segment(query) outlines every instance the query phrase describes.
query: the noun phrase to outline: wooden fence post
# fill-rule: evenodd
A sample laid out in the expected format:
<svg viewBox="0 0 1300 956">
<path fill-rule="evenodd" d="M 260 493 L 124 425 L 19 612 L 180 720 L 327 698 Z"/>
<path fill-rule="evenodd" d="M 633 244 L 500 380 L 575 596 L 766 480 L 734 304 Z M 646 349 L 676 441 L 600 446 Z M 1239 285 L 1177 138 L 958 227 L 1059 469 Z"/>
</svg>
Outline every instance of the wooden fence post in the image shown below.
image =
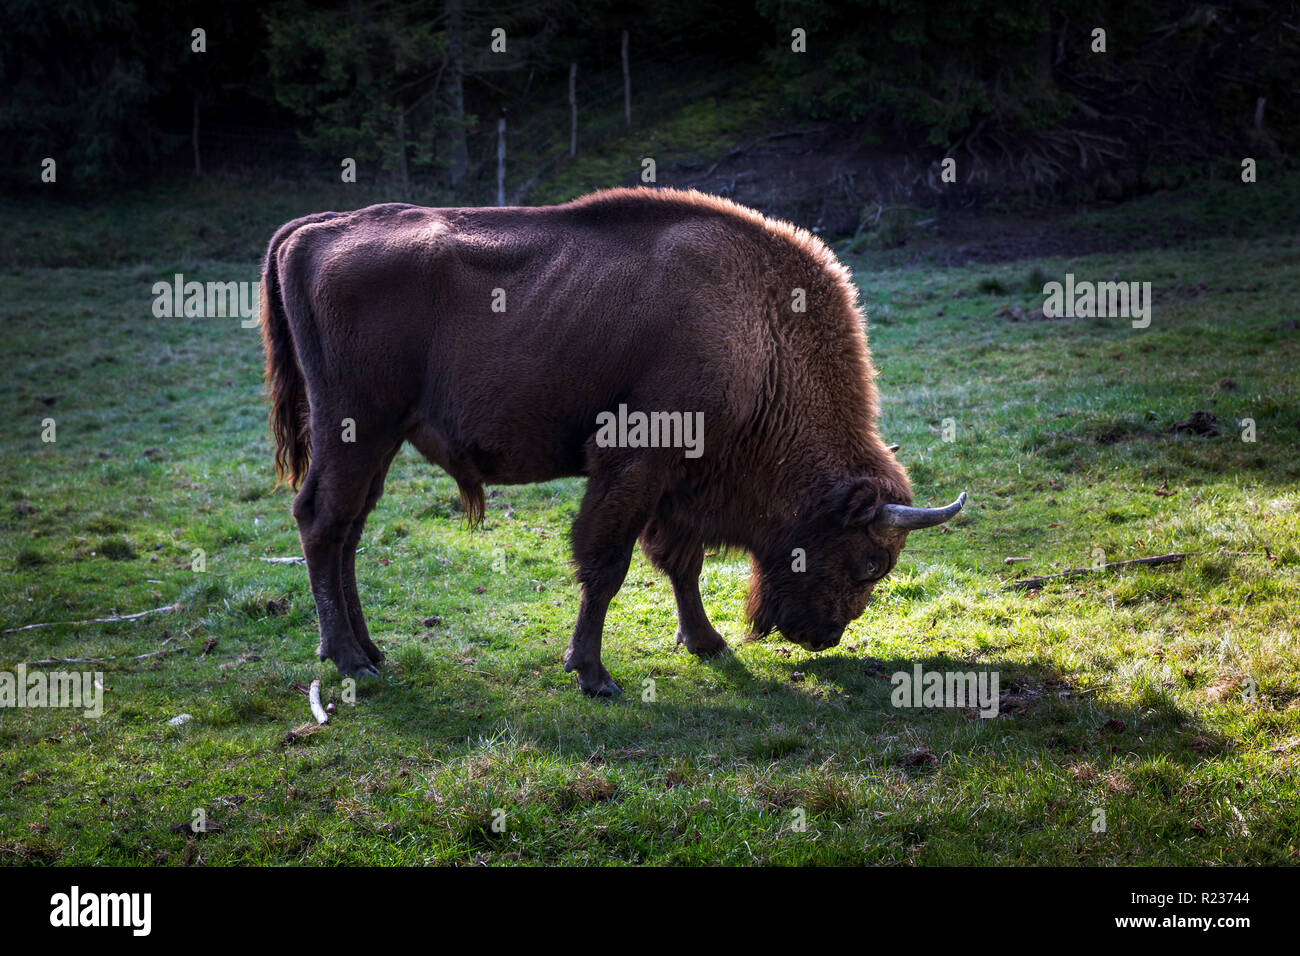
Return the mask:
<svg viewBox="0 0 1300 956">
<path fill-rule="evenodd" d="M 399 165 L 401 180 L 403 200 L 409 200 L 410 196 L 409 176 L 407 160 L 407 151 L 405 121 L 405 110 L 399 105 L 397 109 L 397 131 L 399 155 Z"/>
<path fill-rule="evenodd" d="M 497 206 L 505 206 L 505 191 L 506 121 L 503 110 L 498 122 L 497 167 Z"/>
<path fill-rule="evenodd" d="M 571 125 L 570 158 L 576 157 L 577 125 L 576 83 L 577 69 L 577 63 L 571 63 L 569 87 L 569 100 L 571 108 Z"/>
<path fill-rule="evenodd" d="M 630 99 L 629 39 L 628 30 L 622 31 L 621 52 L 624 88 L 625 124 L 630 127 L 631 116 Z"/>
</svg>

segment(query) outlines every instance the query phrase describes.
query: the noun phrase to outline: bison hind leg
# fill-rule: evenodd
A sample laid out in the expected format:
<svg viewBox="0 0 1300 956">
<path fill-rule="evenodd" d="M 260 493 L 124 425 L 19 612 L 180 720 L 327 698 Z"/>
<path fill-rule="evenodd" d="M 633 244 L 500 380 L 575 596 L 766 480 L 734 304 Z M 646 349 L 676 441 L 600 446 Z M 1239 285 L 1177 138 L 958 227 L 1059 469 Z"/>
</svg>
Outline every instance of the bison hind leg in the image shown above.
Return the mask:
<svg viewBox="0 0 1300 956">
<path fill-rule="evenodd" d="M 355 549 L 365 518 L 382 488 L 382 474 L 396 451 L 396 442 L 345 443 L 323 440 L 308 470 L 307 478 L 294 503 L 293 513 L 297 522 L 316 606 L 321 640 L 317 651 L 322 660 L 331 659 L 343 676 L 378 676 L 376 665 L 383 655 L 368 637 L 355 587 Z M 313 434 L 329 435 L 326 428 L 313 428 Z"/>
<path fill-rule="evenodd" d="M 360 513 L 353 521 L 344 544 L 343 555 L 342 581 L 348 616 L 356 641 L 373 665 L 378 665 L 384 661 L 385 655 L 370 637 L 361 607 L 355 573 L 356 551 L 368 517 L 382 494 L 385 479 L 393 459 L 400 448 L 400 443 L 384 456 L 372 480 Z"/>
</svg>

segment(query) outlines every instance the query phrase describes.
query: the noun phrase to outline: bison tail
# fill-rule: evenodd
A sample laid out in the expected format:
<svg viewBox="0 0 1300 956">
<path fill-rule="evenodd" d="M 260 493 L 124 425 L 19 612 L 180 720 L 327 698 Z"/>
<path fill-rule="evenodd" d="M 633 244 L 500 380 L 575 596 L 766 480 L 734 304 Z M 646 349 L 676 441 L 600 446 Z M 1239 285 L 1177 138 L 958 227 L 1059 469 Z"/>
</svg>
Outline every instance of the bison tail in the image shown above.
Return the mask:
<svg viewBox="0 0 1300 956">
<path fill-rule="evenodd" d="M 305 382 L 298 360 L 281 292 L 275 242 L 266 259 L 261 286 L 261 334 L 266 356 L 265 382 L 270 404 L 270 430 L 276 446 L 275 458 L 276 488 L 285 483 L 296 490 L 304 479 L 310 462 L 311 442 L 309 406 Z"/>
</svg>

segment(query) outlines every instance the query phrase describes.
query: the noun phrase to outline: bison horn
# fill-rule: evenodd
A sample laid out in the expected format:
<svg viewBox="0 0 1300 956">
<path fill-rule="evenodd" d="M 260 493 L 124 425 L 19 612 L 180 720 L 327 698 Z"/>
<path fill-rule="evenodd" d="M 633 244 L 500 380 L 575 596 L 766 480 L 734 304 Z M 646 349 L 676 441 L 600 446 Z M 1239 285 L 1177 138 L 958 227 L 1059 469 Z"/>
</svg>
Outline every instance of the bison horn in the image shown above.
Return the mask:
<svg viewBox="0 0 1300 956">
<path fill-rule="evenodd" d="M 964 491 L 956 501 L 943 508 L 924 508 L 893 504 L 884 505 L 873 523 L 873 528 L 878 531 L 908 531 L 937 526 L 951 519 L 961 510 L 967 500 L 967 495 Z"/>
</svg>

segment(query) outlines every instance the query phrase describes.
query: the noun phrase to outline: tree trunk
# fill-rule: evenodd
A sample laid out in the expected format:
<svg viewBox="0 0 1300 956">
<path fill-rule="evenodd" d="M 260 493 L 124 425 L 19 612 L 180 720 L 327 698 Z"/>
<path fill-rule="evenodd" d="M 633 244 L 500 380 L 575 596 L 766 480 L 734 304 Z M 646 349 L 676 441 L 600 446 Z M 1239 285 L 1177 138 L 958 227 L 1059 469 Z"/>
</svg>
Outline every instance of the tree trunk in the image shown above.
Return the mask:
<svg viewBox="0 0 1300 956">
<path fill-rule="evenodd" d="M 461 0 L 448 0 L 449 67 L 448 73 L 447 104 L 452 121 L 449 178 L 451 187 L 457 186 L 468 172 L 468 151 L 464 104 L 464 76 L 465 70 L 463 8 Z"/>
<path fill-rule="evenodd" d="M 1043 89 L 1050 89 L 1054 87 L 1055 36 L 1052 30 L 1052 11 L 1044 9 L 1040 16 L 1040 27 L 1035 39 L 1034 68 Z"/>
<path fill-rule="evenodd" d="M 193 97 L 192 112 L 192 145 L 194 168 L 194 175 L 202 177 L 202 170 L 199 140 L 200 124 L 200 107 L 198 94 L 196 92 Z"/>
</svg>

